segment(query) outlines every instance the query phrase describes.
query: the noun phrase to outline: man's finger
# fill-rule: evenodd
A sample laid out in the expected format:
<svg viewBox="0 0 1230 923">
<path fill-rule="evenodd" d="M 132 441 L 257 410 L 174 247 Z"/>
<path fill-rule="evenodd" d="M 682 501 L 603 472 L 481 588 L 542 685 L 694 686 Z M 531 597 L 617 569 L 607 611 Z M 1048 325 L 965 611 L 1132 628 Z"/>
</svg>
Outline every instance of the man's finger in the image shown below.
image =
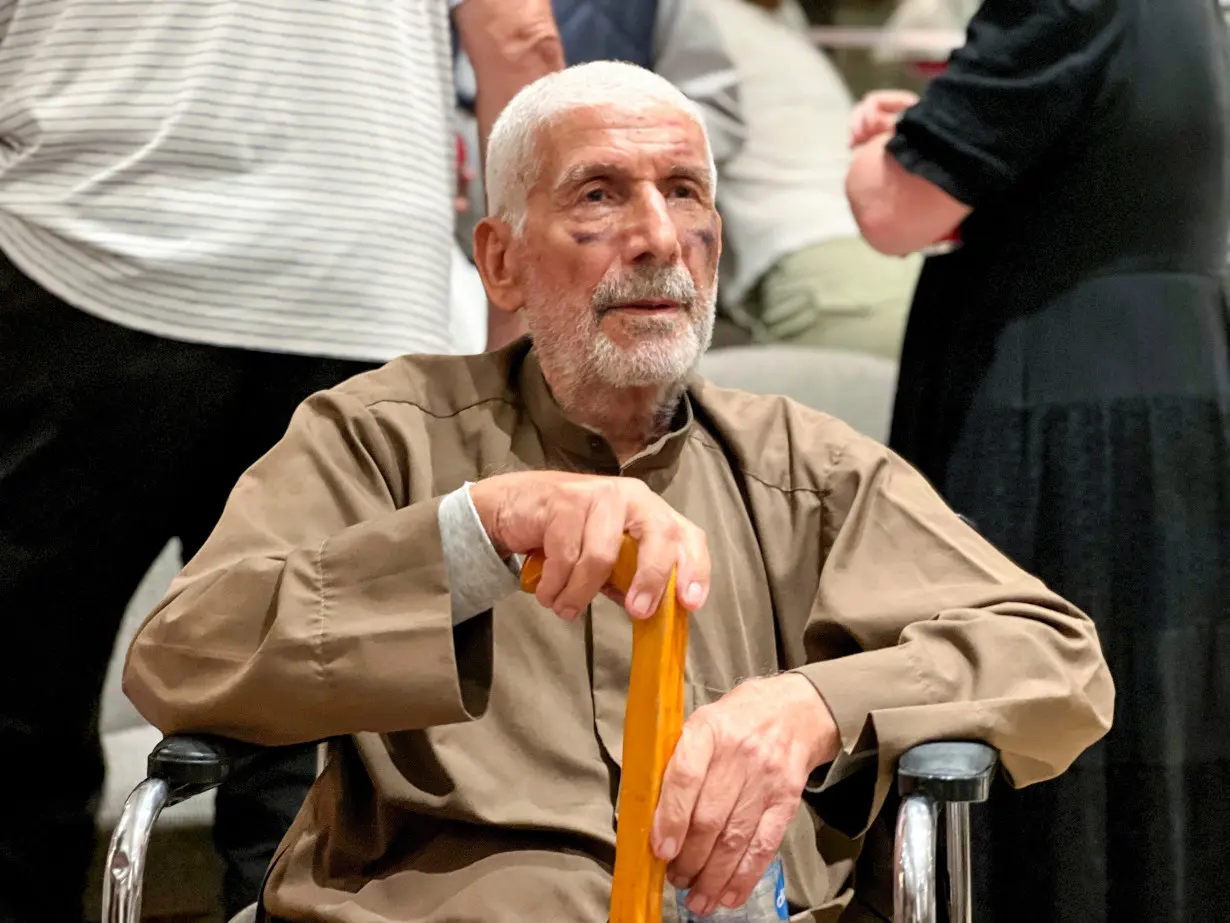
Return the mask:
<svg viewBox="0 0 1230 923">
<path fill-rule="evenodd" d="M 710 586 L 711 574 L 711 562 L 704 532 L 698 528 L 690 526 L 684 526 L 684 538 L 678 559 L 677 574 L 677 595 L 683 606 L 690 611 L 695 611 L 703 605 L 707 598 Z"/>
<path fill-rule="evenodd" d="M 744 774 L 742 788 L 735 793 L 734 802 L 725 821 L 714 842 L 705 863 L 695 876 L 691 886 L 694 894 L 705 903 L 694 908 L 705 914 L 711 913 L 727 893 L 729 884 L 756 833 L 766 808 L 765 784 L 763 778 L 750 777 Z M 702 802 L 711 786 L 708 782 L 701 796 Z"/>
<path fill-rule="evenodd" d="M 678 854 L 668 868 L 673 883 L 681 880 L 688 887 L 696 888 L 698 879 L 710 861 L 722 835 L 728 828 L 747 780 L 743 765 L 733 760 L 713 760 L 697 795 L 691 817 Z M 751 836 L 752 828 L 746 831 L 746 838 Z M 719 895 L 706 895 L 716 899 Z"/>
<path fill-rule="evenodd" d="M 656 855 L 664 861 L 671 862 L 678 855 L 687 835 L 693 812 L 714 752 L 714 738 L 707 726 L 689 720 L 684 726 L 671 759 L 664 774 L 651 835 L 651 844 Z"/>
<path fill-rule="evenodd" d="M 642 527 L 639 534 L 633 533 L 638 542 L 637 569 L 627 594 L 626 609 L 633 618 L 647 618 L 656 610 L 678 558 L 679 527 L 672 519 L 664 522 Z"/>
<path fill-rule="evenodd" d="M 605 497 L 592 505 L 584 525 L 580 552 L 567 584 L 559 593 L 554 604 L 555 611 L 563 618 L 573 618 L 590 603 L 609 578 L 619 553 L 622 542 L 626 505 L 617 492 L 612 491 L 610 497 Z"/>
<path fill-rule="evenodd" d="M 676 887 L 695 887 L 696 880 L 707 864 L 722 832 L 727 829 L 731 815 L 737 804 L 739 796 L 747 784 L 746 764 L 736 760 L 721 759 L 720 745 L 715 750 L 696 796 L 687 828 L 677 855 L 668 867 L 669 878 Z M 698 912 L 717 896 L 701 894 L 689 898 L 688 907 Z"/>
<path fill-rule="evenodd" d="M 762 814 L 760 821 L 730 879 L 721 889 L 720 904 L 734 908 L 745 904 L 779 849 L 789 824 L 799 809 L 796 801 L 774 804 Z"/>
<path fill-rule="evenodd" d="M 541 578 L 535 593 L 537 601 L 546 608 L 555 610 L 557 597 L 568 583 L 574 566 L 580 556 L 585 519 L 585 512 L 579 507 L 569 504 L 556 511 L 547 524 L 543 540 L 543 550 L 544 561 Z"/>
</svg>

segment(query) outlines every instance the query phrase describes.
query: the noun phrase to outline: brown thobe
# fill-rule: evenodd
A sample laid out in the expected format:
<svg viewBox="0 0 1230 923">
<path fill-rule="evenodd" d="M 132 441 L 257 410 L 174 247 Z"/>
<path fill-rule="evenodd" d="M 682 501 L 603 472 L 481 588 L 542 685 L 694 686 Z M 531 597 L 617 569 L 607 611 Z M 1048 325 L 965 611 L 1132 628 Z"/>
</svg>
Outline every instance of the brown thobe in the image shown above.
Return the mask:
<svg viewBox="0 0 1230 923">
<path fill-rule="evenodd" d="M 1084 615 L 1005 559 L 949 510 L 919 475 L 884 448 L 838 421 L 782 398 L 743 394 L 692 381 L 671 432 L 622 467 L 603 438 L 569 420 L 554 401 L 532 350 L 522 341 L 494 355 L 405 358 L 311 398 L 298 410 L 285 437 L 238 482 L 217 528 L 137 636 L 125 667 L 124 688 L 145 716 L 164 732 L 211 732 L 269 745 L 329 739 L 327 766 L 275 859 L 264 896 L 275 917 L 296 921 L 604 921 L 607 917 L 631 637 L 630 620 L 603 597 L 577 622 L 563 622 L 522 592 L 455 626 L 437 513 L 440 498 L 469 480 L 525 469 L 559 468 L 641 479 L 706 532 L 714 565 L 710 600 L 692 618 L 686 677 L 688 710 L 716 700 L 745 678 L 796 669 L 814 683 L 837 721 L 844 753 L 831 770 L 818 772 L 782 847 L 792 911 L 815 921 L 835 921 L 852 899 L 859 842 L 889 792 L 896 758 L 915 743 L 940 738 L 982 738 L 997 747 L 1016 785 L 1053 777 L 1108 729 L 1114 692 L 1092 625 Z"/>
</svg>

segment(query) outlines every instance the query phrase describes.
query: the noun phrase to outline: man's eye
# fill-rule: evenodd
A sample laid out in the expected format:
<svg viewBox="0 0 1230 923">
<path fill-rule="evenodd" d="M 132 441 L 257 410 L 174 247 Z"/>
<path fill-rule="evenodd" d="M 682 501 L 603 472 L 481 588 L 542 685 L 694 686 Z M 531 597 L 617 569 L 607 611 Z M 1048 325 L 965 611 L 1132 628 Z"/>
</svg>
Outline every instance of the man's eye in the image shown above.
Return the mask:
<svg viewBox="0 0 1230 923">
<path fill-rule="evenodd" d="M 694 189 L 692 187 L 684 184 L 673 187 L 672 192 L 672 196 L 676 198 L 695 198 L 696 196 Z"/>
<path fill-rule="evenodd" d="M 606 200 L 606 191 L 598 186 L 585 192 L 584 197 L 585 201 L 592 202 L 602 202 Z"/>
</svg>

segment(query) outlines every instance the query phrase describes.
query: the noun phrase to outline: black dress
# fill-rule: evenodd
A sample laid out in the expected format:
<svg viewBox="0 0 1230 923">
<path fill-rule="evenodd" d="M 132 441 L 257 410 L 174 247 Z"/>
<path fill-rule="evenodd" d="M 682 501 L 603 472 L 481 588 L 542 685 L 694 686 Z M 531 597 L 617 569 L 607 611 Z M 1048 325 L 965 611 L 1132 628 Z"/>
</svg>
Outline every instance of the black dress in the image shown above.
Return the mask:
<svg viewBox="0 0 1230 923">
<path fill-rule="evenodd" d="M 970 27 L 968 42 L 900 123 L 889 149 L 901 164 L 972 207 L 958 251 L 929 260 L 920 279 L 904 348 L 891 442 L 988 538 L 1094 617 L 1117 687 L 1115 728 L 1060 778 L 1016 793 L 1003 786 L 975 816 L 977 923 L 1217 923 L 1230 920 L 1230 377 L 1224 290 L 1227 160 L 1225 35 L 1216 0 L 986 0 Z"/>
</svg>

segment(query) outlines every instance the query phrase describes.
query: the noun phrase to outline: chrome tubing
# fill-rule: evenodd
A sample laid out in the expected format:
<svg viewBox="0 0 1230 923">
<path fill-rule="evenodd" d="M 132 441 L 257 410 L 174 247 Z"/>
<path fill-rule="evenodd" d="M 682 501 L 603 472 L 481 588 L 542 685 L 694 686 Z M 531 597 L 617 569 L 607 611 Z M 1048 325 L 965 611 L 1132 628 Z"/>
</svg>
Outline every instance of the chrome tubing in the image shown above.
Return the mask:
<svg viewBox="0 0 1230 923">
<path fill-rule="evenodd" d="M 936 859 L 938 807 L 934 800 L 924 794 L 911 794 L 902 801 L 898 815 L 894 847 L 894 923 L 936 923 Z"/>
<path fill-rule="evenodd" d="M 109 845 L 104 872 L 102 903 L 102 923 L 140 923 L 143 880 L 148 849 L 154 824 L 170 797 L 170 788 L 165 780 L 148 778 L 135 788 L 127 800 Z"/>
<path fill-rule="evenodd" d="M 971 848 L 970 811 L 968 803 L 947 803 L 945 809 L 947 859 L 949 883 L 949 923 L 972 923 L 971 892 Z"/>
</svg>

